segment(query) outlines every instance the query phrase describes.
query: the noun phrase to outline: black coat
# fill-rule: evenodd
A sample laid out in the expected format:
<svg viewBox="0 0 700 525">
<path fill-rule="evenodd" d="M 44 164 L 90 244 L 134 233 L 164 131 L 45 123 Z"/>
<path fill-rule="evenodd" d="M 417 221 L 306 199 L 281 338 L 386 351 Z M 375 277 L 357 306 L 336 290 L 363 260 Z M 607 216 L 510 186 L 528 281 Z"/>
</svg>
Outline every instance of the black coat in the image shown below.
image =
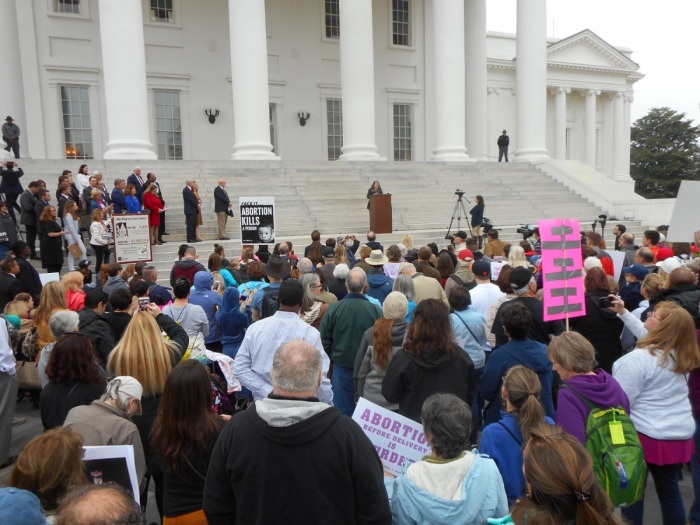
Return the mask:
<svg viewBox="0 0 700 525">
<path fill-rule="evenodd" d="M 229 210 L 229 205 L 231 202 L 226 190 L 217 185 L 214 191 L 214 210 L 216 213 L 221 212 L 225 212 Z"/>
<path fill-rule="evenodd" d="M 622 354 L 622 345 L 620 339 L 624 324 L 612 310 L 599 307 L 599 298 L 609 296 L 608 292 L 589 292 L 585 293 L 586 305 L 586 316 L 574 317 L 569 320 L 571 329 L 583 335 L 594 347 L 599 367 L 612 374 L 612 365 Z"/>
<path fill-rule="evenodd" d="M 128 176 L 127 180 L 127 184 L 133 184 L 136 189 L 137 195 L 140 201 L 143 202 L 143 193 L 145 185 L 145 179 L 143 179 L 143 184 L 139 179 L 137 175 L 132 173 L 132 174 Z"/>
<path fill-rule="evenodd" d="M 37 218 L 35 211 L 35 207 L 38 201 L 37 197 L 28 188 L 20 195 L 21 221 L 23 225 L 36 226 Z"/>
<path fill-rule="evenodd" d="M 58 223 L 52 220 L 39 222 L 43 235 L 40 244 L 42 267 L 46 269 L 48 265 L 54 265 L 63 264 L 64 259 L 63 244 L 63 236 L 50 237 L 48 233 L 60 232 L 62 229 Z"/>
<path fill-rule="evenodd" d="M 696 329 L 700 329 L 700 288 L 694 284 L 689 284 L 685 285 L 679 285 L 672 288 L 664 289 L 654 297 L 650 299 L 650 307 L 644 314 L 653 311 L 658 303 L 664 301 L 670 301 L 674 302 L 682 307 L 691 314 L 695 323 Z M 646 320 L 646 315 L 643 315 L 642 319 Z"/>
<path fill-rule="evenodd" d="M 4 168 L 0 170 L 0 176 L 2 180 L 0 182 L 0 193 L 4 193 L 13 196 L 19 196 L 24 191 L 19 180 L 24 174 L 23 170 L 20 168 L 16 168 L 10 169 Z"/>
<path fill-rule="evenodd" d="M 38 305 L 41 292 L 43 288 L 38 272 L 31 263 L 22 257 L 18 256 L 15 259 L 20 267 L 20 271 L 16 277 L 22 287 L 22 291 L 30 294 L 34 299 L 34 303 Z"/>
<path fill-rule="evenodd" d="M 0 312 L 4 311 L 5 306 L 16 297 L 15 296 L 23 291 L 21 284 L 15 276 L 4 272 L 0 272 Z"/>
<path fill-rule="evenodd" d="M 39 219 L 45 207 L 49 205 L 49 203 L 43 200 L 37 200 L 34 210 L 35 210 L 35 215 L 37 231 L 40 235 L 44 233 L 44 226 Z"/>
<path fill-rule="evenodd" d="M 182 192 L 183 196 L 184 208 L 184 215 L 197 215 L 198 211 L 198 200 L 193 191 L 190 187 L 186 186 Z"/>
<path fill-rule="evenodd" d="M 115 345 L 114 335 L 111 327 L 104 316 L 91 309 L 85 309 L 78 312 L 79 318 L 79 331 L 84 334 L 90 337 L 92 341 L 101 366 L 105 369 L 108 357 Z"/>
</svg>

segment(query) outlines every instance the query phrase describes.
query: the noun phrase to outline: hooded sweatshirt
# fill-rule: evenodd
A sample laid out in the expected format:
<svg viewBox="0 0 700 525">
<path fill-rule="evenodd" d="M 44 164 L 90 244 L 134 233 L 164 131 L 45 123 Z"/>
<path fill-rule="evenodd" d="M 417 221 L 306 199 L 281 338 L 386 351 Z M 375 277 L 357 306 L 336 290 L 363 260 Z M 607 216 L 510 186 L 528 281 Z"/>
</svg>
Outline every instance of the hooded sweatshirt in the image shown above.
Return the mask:
<svg viewBox="0 0 700 525">
<path fill-rule="evenodd" d="M 493 460 L 466 451 L 458 458 L 448 462 L 436 462 L 429 458 L 409 466 L 407 472 L 396 479 L 393 485 L 393 495 L 391 500 L 394 523 L 405 524 L 411 523 L 420 524 L 481 525 L 488 518 L 495 517 L 499 518 L 508 514 L 508 505 L 502 478 Z"/>
<path fill-rule="evenodd" d="M 204 310 L 207 316 L 209 323 L 209 332 L 205 339 L 205 344 L 209 344 L 221 341 L 222 337 L 222 331 L 216 319 L 216 314 L 218 310 L 223 304 L 222 297 L 215 291 L 211 289 L 214 278 L 208 271 L 199 271 L 195 274 L 194 281 L 194 291 L 190 292 L 189 303 L 201 306 Z"/>
<path fill-rule="evenodd" d="M 382 385 L 381 393 L 389 403 L 399 403 L 399 413 L 415 421 L 420 422 L 423 403 L 428 397 L 436 392 L 452 393 L 471 406 L 475 388 L 474 365 L 470 357 L 458 347 L 456 353 L 450 354 L 438 349 L 425 349 L 420 357 L 414 356 L 404 349 L 396 352 L 388 367 Z"/>
<path fill-rule="evenodd" d="M 192 258 L 184 258 L 176 262 L 171 270 L 170 277 L 170 285 L 174 287 L 175 281 L 178 277 L 186 277 L 192 284 L 194 281 L 195 274 L 200 271 L 206 271 L 206 268 L 199 262 Z"/>
<path fill-rule="evenodd" d="M 226 425 L 213 451 L 205 487 L 203 506 L 210 525 L 237 523 L 253 524 L 276 523 L 332 523 L 340 525 L 362 523 L 391 525 L 391 513 L 383 480 L 382 466 L 374 447 L 357 424 L 334 408 L 313 398 L 308 400 L 269 398 L 255 402 L 249 409 L 234 415 L 234 422 Z"/>
<path fill-rule="evenodd" d="M 246 306 L 245 313 L 240 312 L 240 294 L 237 288 L 231 287 L 224 292 L 222 308 L 214 315 L 222 333 L 223 352 L 230 357 L 234 358 L 243 340 L 247 328 L 252 322 L 252 315 L 250 306 Z"/>
<path fill-rule="evenodd" d="M 391 293 L 393 285 L 393 279 L 388 276 L 381 270 L 371 268 L 367 276 L 367 280 L 369 287 L 367 294 L 382 303 L 388 294 Z"/>
<path fill-rule="evenodd" d="M 630 410 L 630 404 L 627 396 L 617 381 L 609 374 L 601 369 L 597 369 L 595 375 L 577 375 L 563 382 L 569 387 L 595 405 L 602 408 L 621 407 L 629 414 Z M 573 392 L 566 388 L 560 388 L 558 394 L 558 401 L 556 415 L 556 423 L 569 433 L 578 439 L 585 445 L 586 439 L 586 422 L 591 409 Z"/>
<path fill-rule="evenodd" d="M 113 277 L 109 277 L 103 289 L 105 293 L 106 293 L 110 296 L 117 290 L 121 288 L 129 289 L 128 285 L 121 276 L 115 276 Z"/>
</svg>

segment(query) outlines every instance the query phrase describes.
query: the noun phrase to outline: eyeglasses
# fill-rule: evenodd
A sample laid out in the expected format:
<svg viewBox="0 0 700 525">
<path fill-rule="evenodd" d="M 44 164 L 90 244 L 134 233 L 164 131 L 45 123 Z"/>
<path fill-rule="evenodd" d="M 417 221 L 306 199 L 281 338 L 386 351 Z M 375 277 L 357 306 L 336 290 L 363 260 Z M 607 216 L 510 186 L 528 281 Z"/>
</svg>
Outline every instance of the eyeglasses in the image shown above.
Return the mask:
<svg viewBox="0 0 700 525">
<path fill-rule="evenodd" d="M 652 318 L 660 321 L 663 319 L 658 316 L 658 313 L 654 312 L 647 314 L 647 318 Z"/>
</svg>

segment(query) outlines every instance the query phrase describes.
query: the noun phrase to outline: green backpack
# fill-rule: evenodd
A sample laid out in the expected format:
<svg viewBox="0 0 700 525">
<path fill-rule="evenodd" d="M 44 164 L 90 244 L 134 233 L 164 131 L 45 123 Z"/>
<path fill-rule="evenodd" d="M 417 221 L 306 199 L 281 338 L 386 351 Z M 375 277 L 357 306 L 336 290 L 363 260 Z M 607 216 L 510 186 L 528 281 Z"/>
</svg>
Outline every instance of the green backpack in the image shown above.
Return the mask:
<svg viewBox="0 0 700 525">
<path fill-rule="evenodd" d="M 573 393 L 591 409 L 586 422 L 586 447 L 592 457 L 596 476 L 612 502 L 616 506 L 629 506 L 641 500 L 644 496 L 647 474 L 647 470 L 643 452 L 637 431 L 630 417 L 622 407 L 603 408 L 599 407 L 564 383 L 561 388 L 566 388 Z"/>
</svg>

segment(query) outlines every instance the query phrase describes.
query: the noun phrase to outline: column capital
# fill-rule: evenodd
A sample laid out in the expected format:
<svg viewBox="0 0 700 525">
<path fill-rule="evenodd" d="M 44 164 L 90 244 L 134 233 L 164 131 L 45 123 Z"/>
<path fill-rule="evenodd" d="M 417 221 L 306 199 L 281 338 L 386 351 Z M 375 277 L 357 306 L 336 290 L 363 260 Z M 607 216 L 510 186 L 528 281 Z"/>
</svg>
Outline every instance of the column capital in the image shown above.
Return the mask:
<svg viewBox="0 0 700 525">
<path fill-rule="evenodd" d="M 487 86 L 487 93 L 490 94 L 494 94 L 498 95 L 500 93 L 500 89 L 499 87 L 491 86 Z"/>
<path fill-rule="evenodd" d="M 597 89 L 589 89 L 587 90 L 586 91 L 586 96 L 599 96 L 601 93 L 601 91 Z"/>
<path fill-rule="evenodd" d="M 625 97 L 625 101 L 626 103 L 630 103 L 634 102 L 634 98 L 633 94 L 626 94 Z"/>
</svg>

